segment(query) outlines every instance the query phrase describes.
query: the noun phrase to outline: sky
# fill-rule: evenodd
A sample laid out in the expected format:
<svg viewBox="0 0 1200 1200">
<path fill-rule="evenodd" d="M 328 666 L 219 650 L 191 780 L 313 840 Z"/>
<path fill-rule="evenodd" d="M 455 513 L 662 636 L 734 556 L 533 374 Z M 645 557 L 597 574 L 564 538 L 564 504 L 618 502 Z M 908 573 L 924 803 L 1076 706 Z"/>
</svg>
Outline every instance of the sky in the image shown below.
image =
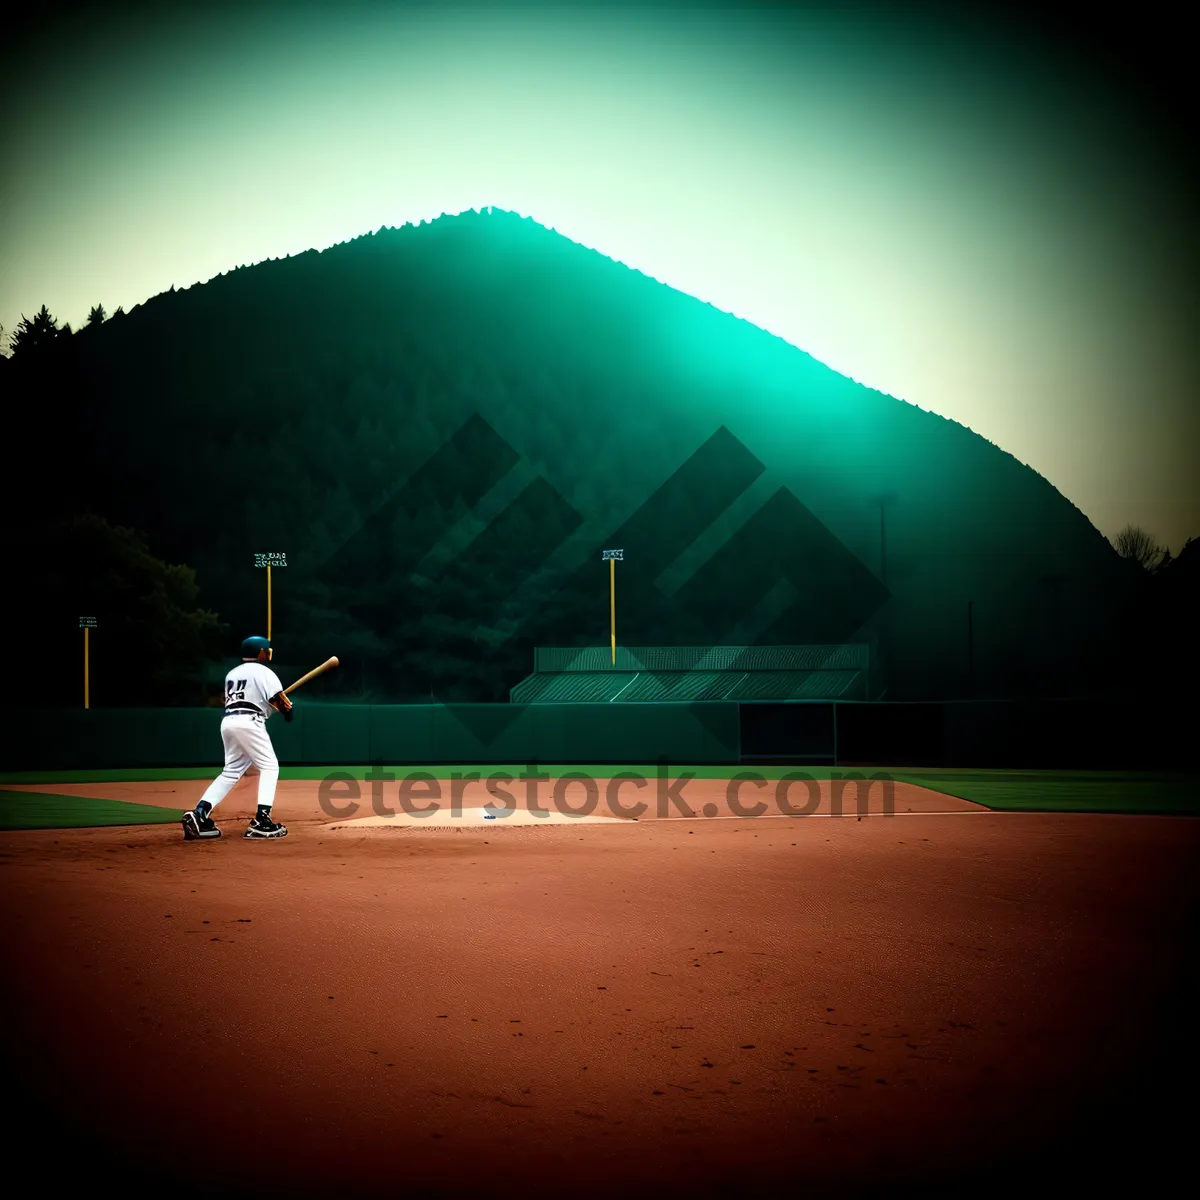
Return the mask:
<svg viewBox="0 0 1200 1200">
<path fill-rule="evenodd" d="M 128 309 L 171 287 L 188 287 L 236 266 L 329 246 L 375 230 L 490 205 L 515 211 L 785 339 L 857 381 L 966 425 L 1043 474 L 1109 537 L 1131 521 L 1174 550 L 1200 531 L 1200 496 L 1192 152 L 1179 133 L 1163 82 L 1184 61 L 1168 36 L 1160 46 L 1126 14 L 1120 27 L 1089 17 L 1090 39 L 1014 9 L 881 5 L 614 5 L 246 4 L 54 5 L 54 23 L 10 25 L 0 56 L 0 323 L 7 332 L 42 305 L 78 328 L 94 303 Z"/>
</svg>

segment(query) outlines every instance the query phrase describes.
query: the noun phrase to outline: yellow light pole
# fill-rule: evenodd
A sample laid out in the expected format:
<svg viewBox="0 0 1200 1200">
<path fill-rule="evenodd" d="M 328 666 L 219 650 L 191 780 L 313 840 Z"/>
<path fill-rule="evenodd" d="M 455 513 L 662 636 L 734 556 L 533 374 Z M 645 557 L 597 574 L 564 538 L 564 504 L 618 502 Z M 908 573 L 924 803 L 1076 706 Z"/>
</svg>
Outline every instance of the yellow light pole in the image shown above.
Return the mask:
<svg viewBox="0 0 1200 1200">
<path fill-rule="evenodd" d="M 90 628 L 97 628 L 97 619 L 93 617 L 79 617 L 79 624 L 84 633 L 83 666 L 83 684 L 84 708 L 88 709 L 90 705 L 90 673 L 89 640 Z"/>
<path fill-rule="evenodd" d="M 267 615 L 267 627 L 266 634 L 268 642 L 272 640 L 273 632 L 272 585 L 272 567 L 287 567 L 286 553 L 276 552 L 255 554 L 255 567 L 266 567 Z"/>
<path fill-rule="evenodd" d="M 611 660 L 614 667 L 616 663 L 616 631 L 615 608 L 615 565 L 617 561 L 623 561 L 623 549 L 602 551 L 602 561 L 608 561 L 610 568 L 610 632 Z"/>
</svg>

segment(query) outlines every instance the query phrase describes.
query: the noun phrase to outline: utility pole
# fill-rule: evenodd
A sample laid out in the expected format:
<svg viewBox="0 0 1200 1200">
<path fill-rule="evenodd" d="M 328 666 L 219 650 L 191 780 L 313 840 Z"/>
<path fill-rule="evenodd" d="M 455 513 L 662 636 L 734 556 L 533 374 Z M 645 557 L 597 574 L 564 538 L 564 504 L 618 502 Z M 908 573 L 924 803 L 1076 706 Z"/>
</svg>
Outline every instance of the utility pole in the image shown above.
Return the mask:
<svg viewBox="0 0 1200 1200">
<path fill-rule="evenodd" d="M 968 662 L 968 694 L 973 698 L 975 694 L 975 682 L 973 640 L 973 601 L 967 601 L 967 640 Z"/>
<path fill-rule="evenodd" d="M 898 496 L 893 493 L 884 493 L 871 496 L 871 502 L 879 506 L 880 522 L 879 528 L 880 544 L 879 579 L 887 588 L 888 576 L 887 545 L 886 540 L 886 510 L 897 502 Z M 880 677 L 884 684 L 884 695 L 890 684 L 888 677 L 890 664 L 889 608 L 886 601 L 880 619 L 877 657 L 880 661 Z"/>
</svg>

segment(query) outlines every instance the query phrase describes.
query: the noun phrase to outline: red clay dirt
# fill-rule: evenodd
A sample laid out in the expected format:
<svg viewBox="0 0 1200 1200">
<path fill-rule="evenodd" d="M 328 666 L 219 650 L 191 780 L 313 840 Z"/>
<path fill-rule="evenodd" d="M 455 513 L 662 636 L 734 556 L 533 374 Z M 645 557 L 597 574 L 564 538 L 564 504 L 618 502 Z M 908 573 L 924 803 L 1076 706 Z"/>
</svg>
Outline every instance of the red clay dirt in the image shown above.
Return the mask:
<svg viewBox="0 0 1200 1200">
<path fill-rule="evenodd" d="M 13 1096 L 25 1097 L 12 1142 L 39 1163 L 41 1183 L 252 1194 L 647 1194 L 752 1194 L 769 1188 L 846 1195 L 942 1184 L 979 1193 L 1050 1184 L 1052 1170 L 1079 1185 L 1135 1172 L 1140 1190 L 1156 1190 L 1185 1146 L 1170 1138 L 1169 1084 L 1190 1090 L 1192 989 L 1187 957 L 1199 824 L 1186 819 L 950 812 L 885 816 L 642 821 L 636 825 L 333 834 L 299 802 L 311 785 L 281 784 L 278 810 L 292 834 L 279 842 L 184 842 L 172 826 L 0 834 L 0 925 L 9 967 L 4 1009 Z M 184 807 L 200 793 L 203 781 L 136 787 L 126 798 Z M 248 780 L 219 812 L 234 836 L 254 801 Z M 106 784 L 61 789 L 103 796 Z"/>
<path fill-rule="evenodd" d="M 643 804 L 638 820 L 694 818 L 703 819 L 753 816 L 857 814 L 912 813 L 987 812 L 982 806 L 910 783 L 892 782 L 887 792 L 882 781 L 847 782 L 835 791 L 829 780 L 790 783 L 780 794 L 778 780 L 764 781 L 763 787 L 742 781 L 731 794 L 729 781 L 718 779 L 683 779 L 671 797 L 652 774 L 639 786 L 627 780 L 610 793 L 610 778 L 596 777 L 596 815 L 619 816 Z M 183 810 L 194 806 L 208 786 L 208 780 L 112 782 L 0 785 L 0 789 L 88 796 Z M 324 807 L 319 796 L 320 781 L 287 779 L 277 784 L 275 813 L 283 823 L 322 822 L 373 816 L 376 812 L 370 783 L 359 781 L 357 800 L 347 797 L 340 782 Z M 448 810 L 457 801 L 462 809 L 510 803 L 487 792 L 485 771 L 483 780 L 439 781 L 433 802 Z M 258 773 L 250 771 L 213 813 L 224 829 L 247 820 L 255 813 Z M 555 807 L 556 780 L 517 781 L 503 785 L 516 808 L 528 808 L 530 800 L 544 811 Z M 405 768 L 393 768 L 394 779 L 377 784 L 381 814 L 401 812 L 400 789 Z M 581 783 L 571 782 L 560 789 L 561 809 L 580 811 L 588 798 Z M 431 803 L 420 789 L 433 785 L 416 783 L 410 804 L 417 810 Z"/>
</svg>

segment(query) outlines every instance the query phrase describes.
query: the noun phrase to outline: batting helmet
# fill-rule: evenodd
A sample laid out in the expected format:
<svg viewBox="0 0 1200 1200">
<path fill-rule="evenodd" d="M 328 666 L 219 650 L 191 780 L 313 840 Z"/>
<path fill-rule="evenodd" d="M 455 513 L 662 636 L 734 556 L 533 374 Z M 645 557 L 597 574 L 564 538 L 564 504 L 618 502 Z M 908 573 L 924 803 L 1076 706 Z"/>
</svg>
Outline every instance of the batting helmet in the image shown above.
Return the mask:
<svg viewBox="0 0 1200 1200">
<path fill-rule="evenodd" d="M 266 652 L 268 661 L 271 657 L 271 645 L 267 638 L 259 636 L 250 636 L 242 642 L 241 653 L 243 660 L 257 660 L 262 652 Z"/>
</svg>

